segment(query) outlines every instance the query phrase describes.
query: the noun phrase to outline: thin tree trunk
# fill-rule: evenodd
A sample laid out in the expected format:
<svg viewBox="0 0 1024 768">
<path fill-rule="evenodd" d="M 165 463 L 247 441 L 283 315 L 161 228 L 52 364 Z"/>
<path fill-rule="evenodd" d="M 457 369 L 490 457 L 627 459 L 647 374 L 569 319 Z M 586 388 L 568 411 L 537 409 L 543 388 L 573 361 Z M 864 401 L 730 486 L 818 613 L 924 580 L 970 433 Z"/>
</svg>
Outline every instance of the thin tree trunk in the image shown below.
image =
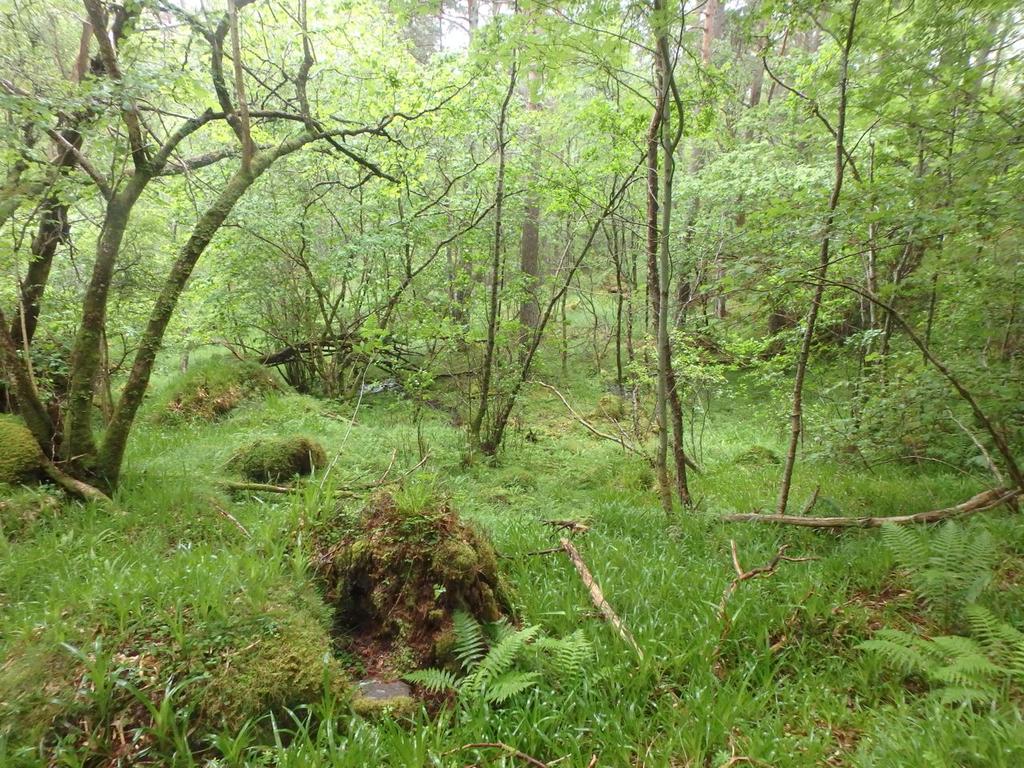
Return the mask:
<svg viewBox="0 0 1024 768">
<path fill-rule="evenodd" d="M 498 163 L 495 199 L 495 230 L 490 277 L 490 287 L 487 317 L 487 335 L 481 372 L 479 401 L 470 423 L 470 438 L 474 445 L 487 455 L 493 455 L 498 446 L 483 440 L 482 430 L 489 408 L 495 357 L 499 307 L 498 302 L 502 254 L 502 237 L 506 156 L 506 137 L 508 110 L 515 88 L 517 76 L 517 64 L 513 63 L 510 73 L 509 84 L 500 108 L 497 130 Z"/>
<path fill-rule="evenodd" d="M 844 44 L 841 55 L 838 87 L 839 99 L 836 127 L 834 173 L 834 178 L 820 244 L 817 280 L 798 357 L 792 397 L 791 427 L 790 438 L 781 480 L 776 510 L 779 515 L 785 514 L 787 508 L 792 479 L 802 428 L 802 403 L 804 382 L 812 345 L 815 325 L 823 298 L 830 257 L 830 249 L 836 211 L 842 190 L 845 167 L 845 148 L 844 141 L 846 121 L 849 58 L 853 42 L 859 0 L 853 0 Z"/>
</svg>

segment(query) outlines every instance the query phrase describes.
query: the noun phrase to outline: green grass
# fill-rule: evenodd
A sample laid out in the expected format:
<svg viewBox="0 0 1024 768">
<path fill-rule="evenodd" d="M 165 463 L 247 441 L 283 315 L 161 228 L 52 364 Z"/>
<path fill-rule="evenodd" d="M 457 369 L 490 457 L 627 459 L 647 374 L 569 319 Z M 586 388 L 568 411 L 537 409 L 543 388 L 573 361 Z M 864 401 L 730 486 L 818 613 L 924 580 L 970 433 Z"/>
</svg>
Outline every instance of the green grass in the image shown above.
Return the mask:
<svg viewBox="0 0 1024 768">
<path fill-rule="evenodd" d="M 132 714 L 139 755 L 155 764 L 325 766 L 514 765 L 514 759 L 496 750 L 453 751 L 468 743 L 500 741 L 563 766 L 587 766 L 595 753 L 604 766 L 719 766 L 738 754 L 771 766 L 1014 766 L 1024 763 L 1024 720 L 1009 700 L 986 712 L 938 706 L 856 647 L 878 626 L 911 627 L 920 611 L 875 531 L 828 532 L 719 523 L 719 514 L 773 505 L 779 466 L 733 459 L 755 444 L 780 452 L 781 430 L 749 394 L 713 403 L 700 459 L 705 472 L 691 481 L 700 507 L 665 520 L 643 461 L 587 434 L 547 391 L 529 390 L 498 466 L 465 460 L 466 437 L 445 412 L 423 409 L 418 435 L 412 404 L 390 394 L 339 405 L 285 393 L 243 403 L 221 420 L 180 427 L 146 420 L 133 438 L 115 511 L 72 504 L 60 518 L 41 518 L 23 538 L 0 544 L 0 765 L 45 765 L 36 744 L 45 731 L 64 733 L 64 742 L 46 747 L 61 765 L 85 765 L 117 753 L 118 737 L 98 713 L 114 707 Z M 418 464 L 421 443 L 430 454 L 408 494 L 445 493 L 463 516 L 485 528 L 501 553 L 524 620 L 558 637 L 582 628 L 596 653 L 581 681 L 562 687 L 554 677 L 504 707 L 467 706 L 395 721 L 355 717 L 334 680 L 308 686 L 310 702 L 273 702 L 224 728 L 202 702 L 213 681 L 245 682 L 253 642 L 270 644 L 288 634 L 287 613 L 303 617 L 301 635 L 315 648 L 330 621 L 314 593 L 300 540 L 335 488 L 372 482 L 394 461 L 393 476 Z M 796 509 L 821 485 L 821 507 L 851 515 L 910 513 L 964 499 L 985 483 L 941 468 L 882 465 L 869 472 L 855 460 L 799 465 L 792 497 Z M 299 494 L 227 496 L 217 482 L 235 478 L 228 461 L 238 448 L 262 437 L 307 434 L 324 445 L 331 472 L 315 472 Z M 599 619 L 567 557 L 527 555 L 557 541 L 544 519 L 585 519 L 592 529 L 576 541 L 604 592 L 645 651 L 642 661 Z M 1003 615 L 1020 624 L 1024 592 L 1018 582 L 1024 529 L 1002 510 L 964 522 L 991 530 L 1008 577 L 997 587 Z M 782 544 L 813 562 L 783 564 L 771 578 L 742 583 L 727 605 L 731 627 L 723 642 L 717 607 L 732 574 L 729 539 L 735 540 L 745 567 L 766 563 Z M 560 382 L 580 412 L 592 412 L 602 392 L 598 381 Z"/>
</svg>

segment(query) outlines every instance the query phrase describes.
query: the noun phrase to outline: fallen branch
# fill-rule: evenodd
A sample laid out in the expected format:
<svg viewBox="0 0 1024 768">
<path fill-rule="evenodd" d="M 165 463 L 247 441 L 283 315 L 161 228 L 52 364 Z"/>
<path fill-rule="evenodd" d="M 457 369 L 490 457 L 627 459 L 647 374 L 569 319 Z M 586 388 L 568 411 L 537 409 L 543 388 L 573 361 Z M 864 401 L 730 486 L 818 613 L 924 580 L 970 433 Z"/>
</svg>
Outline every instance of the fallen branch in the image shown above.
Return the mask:
<svg viewBox="0 0 1024 768">
<path fill-rule="evenodd" d="M 560 542 L 561 546 L 570 558 L 584 584 L 588 589 L 592 601 L 605 619 L 614 627 L 625 642 L 637 653 L 638 657 L 642 660 L 644 655 L 631 633 L 604 597 L 602 591 L 590 572 L 578 551 L 569 539 L 561 537 Z"/>
<path fill-rule="evenodd" d="M 879 527 L 887 523 L 899 524 L 930 523 L 954 517 L 964 516 L 988 510 L 1013 501 L 1023 492 L 1019 489 L 998 488 L 982 492 L 956 506 L 908 515 L 873 517 L 807 517 L 798 515 L 749 513 L 724 515 L 721 519 L 726 522 L 750 522 L 801 526 L 816 528 L 862 528 Z"/>
<path fill-rule="evenodd" d="M 549 768 L 549 764 L 531 756 L 509 745 L 502 742 L 490 742 L 486 743 L 470 743 L 443 753 L 441 757 L 449 756 L 456 753 L 472 749 L 499 749 L 514 757 L 519 759 L 536 768 Z"/>
<path fill-rule="evenodd" d="M 251 491 L 282 494 L 292 493 L 300 490 L 293 486 L 284 486 L 252 482 L 225 481 L 219 484 L 228 490 L 235 491 Z"/>
</svg>

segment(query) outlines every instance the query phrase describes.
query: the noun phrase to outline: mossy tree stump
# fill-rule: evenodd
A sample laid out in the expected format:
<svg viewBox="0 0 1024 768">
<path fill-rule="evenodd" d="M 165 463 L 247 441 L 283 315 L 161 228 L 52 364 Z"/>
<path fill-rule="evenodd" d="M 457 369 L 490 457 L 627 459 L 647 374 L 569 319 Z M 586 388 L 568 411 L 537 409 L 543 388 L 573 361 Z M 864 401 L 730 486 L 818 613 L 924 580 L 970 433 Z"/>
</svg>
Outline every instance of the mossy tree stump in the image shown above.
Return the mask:
<svg viewBox="0 0 1024 768">
<path fill-rule="evenodd" d="M 444 502 L 420 509 L 404 509 L 388 494 L 376 496 L 358 516 L 340 514 L 320 527 L 315 536 L 314 566 L 328 601 L 335 607 L 337 633 L 364 662 L 370 674 L 395 674 L 424 666 L 447 663 L 453 642 L 452 614 L 457 608 L 468 612 L 481 621 L 495 621 L 511 612 L 508 591 L 499 573 L 496 553 L 490 543 L 477 531 L 461 522 L 455 512 Z"/>
</svg>

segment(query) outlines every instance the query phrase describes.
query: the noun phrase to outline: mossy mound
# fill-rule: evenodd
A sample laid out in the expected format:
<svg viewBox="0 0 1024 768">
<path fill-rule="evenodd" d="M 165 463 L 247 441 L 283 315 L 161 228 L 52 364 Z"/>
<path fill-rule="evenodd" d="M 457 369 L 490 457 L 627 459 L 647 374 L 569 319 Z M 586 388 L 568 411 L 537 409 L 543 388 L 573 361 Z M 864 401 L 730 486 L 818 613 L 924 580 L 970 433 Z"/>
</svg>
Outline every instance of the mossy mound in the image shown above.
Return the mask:
<svg viewBox="0 0 1024 768">
<path fill-rule="evenodd" d="M 162 394 L 155 413 L 158 421 L 169 424 L 196 421 L 213 421 L 231 411 L 247 400 L 255 399 L 282 388 L 271 372 L 257 363 L 223 356 L 196 363 L 172 382 Z"/>
<path fill-rule="evenodd" d="M 0 486 L 0 536 L 14 541 L 24 538 L 38 523 L 57 517 L 61 508 L 61 502 L 58 497 L 40 488 Z"/>
<path fill-rule="evenodd" d="M 738 453 L 733 459 L 733 464 L 750 467 L 756 467 L 781 464 L 781 460 L 777 453 L 767 447 L 758 445 L 754 445 Z"/>
<path fill-rule="evenodd" d="M 316 441 L 308 437 L 294 436 L 281 438 L 269 438 L 255 441 L 239 449 L 229 462 L 229 468 L 237 471 L 250 480 L 257 482 L 277 482 L 297 476 L 305 476 L 311 474 L 314 469 L 326 466 L 327 460 L 325 449 Z"/>
<path fill-rule="evenodd" d="M 182 645 L 158 630 L 160 625 L 140 626 L 125 635 L 108 626 L 93 638 L 85 629 L 67 646 L 30 632 L 5 647 L 6 658 L 0 666 L 0 744 L 8 737 L 10 745 L 50 753 L 57 742 L 99 749 L 92 764 L 116 765 L 164 764 L 147 760 L 153 719 L 132 688 L 160 701 L 171 688 L 183 731 L 200 736 L 225 731 L 236 733 L 248 723 L 264 738 L 272 713 L 279 722 L 289 722 L 290 714 L 332 698 L 342 709 L 352 697 L 351 681 L 332 652 L 330 611 L 310 589 L 288 589 L 273 602 L 244 606 L 238 615 L 227 616 L 212 624 L 190 623 L 186 627 L 188 641 Z M 110 687 L 104 700 L 95 695 L 89 671 L 90 664 L 107 668 Z"/>
<path fill-rule="evenodd" d="M 36 473 L 41 467 L 42 454 L 33 436 L 20 418 L 7 414 L 0 414 L 0 483 L 14 485 Z"/>
<path fill-rule="evenodd" d="M 460 608 L 482 621 L 495 621 L 511 612 L 508 590 L 499 574 L 495 550 L 483 535 L 460 521 L 456 513 L 444 502 L 413 509 L 395 502 L 394 496 L 377 495 L 357 517 L 339 514 L 319 527 L 314 537 L 313 563 L 328 602 L 335 606 L 335 625 L 342 642 L 348 642 L 351 651 L 362 658 L 369 672 L 401 673 L 420 667 L 447 663 L 451 651 L 452 613 Z"/>
<path fill-rule="evenodd" d="M 596 408 L 591 415 L 595 418 L 600 418 L 612 421 L 622 421 L 628 414 L 627 401 L 622 397 L 613 393 L 605 393 L 599 400 Z"/>
<path fill-rule="evenodd" d="M 204 684 L 198 708 L 199 719 L 206 725 L 235 732 L 247 722 L 270 713 L 283 717 L 300 706 L 321 702 L 326 694 L 336 699 L 347 699 L 350 694 L 348 681 L 339 662 L 332 656 L 332 643 L 327 624 L 311 612 L 283 606 L 271 612 L 263 621 L 260 634 L 242 648 L 225 655 Z"/>
</svg>

